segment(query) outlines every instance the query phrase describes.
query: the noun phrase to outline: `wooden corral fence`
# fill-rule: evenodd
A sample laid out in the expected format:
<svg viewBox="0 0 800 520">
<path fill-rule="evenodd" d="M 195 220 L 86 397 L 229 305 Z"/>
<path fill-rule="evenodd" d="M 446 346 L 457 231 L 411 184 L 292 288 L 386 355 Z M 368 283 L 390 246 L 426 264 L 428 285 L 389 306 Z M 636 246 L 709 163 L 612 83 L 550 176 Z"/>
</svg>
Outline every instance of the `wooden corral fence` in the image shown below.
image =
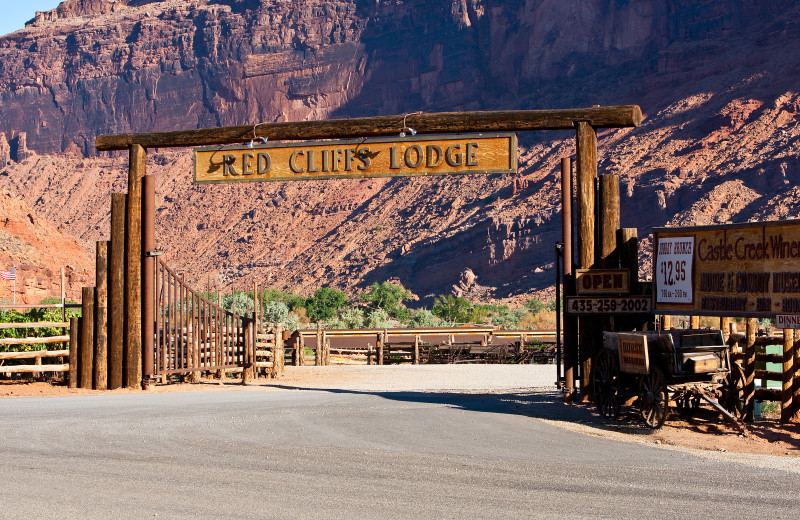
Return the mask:
<svg viewBox="0 0 800 520">
<path fill-rule="evenodd" d="M 388 329 L 326 329 L 319 327 L 315 329 L 301 329 L 290 335 L 284 350 L 289 363 L 296 366 L 313 365 L 374 364 L 378 365 L 398 363 L 501 363 L 506 362 L 529 363 L 535 361 L 551 362 L 555 355 L 556 334 L 552 331 L 520 331 L 500 330 L 489 327 L 394 328 Z"/>
<path fill-rule="evenodd" d="M 63 373 L 68 372 L 69 365 L 64 362 L 64 358 L 69 356 L 69 349 L 61 348 L 70 342 L 70 336 L 65 333 L 69 323 L 65 322 L 28 322 L 24 323 L 0 323 L 0 329 L 5 330 L 13 329 L 18 330 L 23 329 L 58 328 L 62 329 L 60 335 L 41 337 L 7 338 L 0 338 L 0 346 L 6 348 L 11 347 L 37 345 L 43 345 L 46 349 L 23 351 L 12 351 L 0 352 L 0 374 Z"/>
<path fill-rule="evenodd" d="M 784 329 L 776 333 L 765 330 L 759 330 L 756 318 L 745 318 L 745 332 L 738 332 L 735 318 L 724 317 L 719 319 L 719 326 L 730 349 L 731 361 L 737 363 L 741 369 L 742 378 L 739 384 L 744 390 L 743 412 L 746 420 L 753 420 L 755 401 L 768 401 L 779 402 L 781 407 L 781 423 L 797 420 L 800 415 L 800 330 Z M 691 328 L 699 328 L 699 317 L 690 315 L 687 325 Z M 671 324 L 670 316 L 661 316 L 661 323 L 664 328 L 670 328 Z M 766 353 L 768 346 L 780 346 L 783 353 Z M 780 370 L 766 370 L 768 363 L 780 365 Z M 782 383 L 780 388 L 768 388 L 769 381 Z M 761 383 L 756 389 L 756 381 Z"/>
</svg>

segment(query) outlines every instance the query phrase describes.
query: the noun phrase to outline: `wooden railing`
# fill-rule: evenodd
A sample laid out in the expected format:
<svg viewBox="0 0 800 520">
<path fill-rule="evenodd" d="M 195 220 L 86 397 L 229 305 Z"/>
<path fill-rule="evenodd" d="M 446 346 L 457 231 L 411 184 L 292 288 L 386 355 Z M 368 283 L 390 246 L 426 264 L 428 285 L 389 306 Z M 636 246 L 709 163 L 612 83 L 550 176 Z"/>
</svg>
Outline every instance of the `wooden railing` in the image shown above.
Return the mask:
<svg viewBox="0 0 800 520">
<path fill-rule="evenodd" d="M 21 351 L 8 351 L 0 352 L 0 374 L 45 373 L 45 372 L 62 373 L 68 372 L 69 364 L 63 362 L 65 357 L 69 356 L 69 349 L 52 350 L 48 349 Z M 0 338 L 0 347 L 40 345 L 45 346 L 64 344 L 68 344 L 70 340 L 69 334 L 43 337 L 5 338 Z M 9 330 L 51 328 L 61 328 L 65 330 L 70 326 L 68 322 L 26 322 L 24 323 L 0 323 L 0 329 Z M 43 359 L 50 362 L 44 364 Z M 26 363 L 31 360 L 34 363 Z"/>
<path fill-rule="evenodd" d="M 368 364 L 448 362 L 507 362 L 521 355 L 527 359 L 555 357 L 556 332 L 527 330 L 513 331 L 478 326 L 471 327 L 390 328 L 384 329 L 301 329 L 291 335 L 286 350 L 287 362 L 297 366 L 309 365 Z M 531 349 L 531 343 L 546 344 L 548 349 Z"/>
</svg>

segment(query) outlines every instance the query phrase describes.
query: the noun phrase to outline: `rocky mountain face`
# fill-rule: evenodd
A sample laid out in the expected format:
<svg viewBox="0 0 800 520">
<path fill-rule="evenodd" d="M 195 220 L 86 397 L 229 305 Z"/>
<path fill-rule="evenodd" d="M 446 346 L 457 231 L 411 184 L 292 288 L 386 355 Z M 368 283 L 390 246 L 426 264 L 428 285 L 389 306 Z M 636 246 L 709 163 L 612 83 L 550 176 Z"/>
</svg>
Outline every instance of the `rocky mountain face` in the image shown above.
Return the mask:
<svg viewBox="0 0 800 520">
<path fill-rule="evenodd" d="M 599 104 L 640 104 L 646 116 L 641 128 L 600 132 L 599 172 L 621 175 L 624 226 L 640 229 L 643 275 L 647 268 L 650 227 L 659 225 L 740 221 L 800 216 L 797 112 L 800 108 L 797 80 L 800 73 L 800 6 L 788 0 L 671 0 L 667 2 L 614 0 L 291 1 L 243 0 L 68 0 L 53 11 L 41 13 L 24 29 L 0 38 L 0 184 L 89 247 L 108 233 L 109 192 L 125 190 L 125 155 L 96 153 L 92 145 L 97 134 L 170 130 L 279 121 L 409 113 L 419 111 L 558 108 Z M 158 176 L 158 243 L 173 264 L 204 288 L 249 287 L 252 281 L 307 292 L 325 283 L 352 291 L 373 281 L 396 278 L 422 297 L 448 291 L 483 297 L 519 298 L 553 285 L 553 242 L 560 238 L 559 158 L 575 153 L 571 132 L 520 133 L 520 166 L 517 175 L 192 186 L 190 150 L 150 150 L 148 170 Z"/>
<path fill-rule="evenodd" d="M 64 268 L 64 287 L 67 298 L 76 301 L 80 301 L 81 287 L 94 284 L 92 257 L 78 240 L 64 235 L 57 228 L 41 217 L 26 204 L 13 196 L 4 188 L 0 193 L 0 270 L 10 270 L 15 266 L 16 282 L 0 281 L 0 301 L 11 303 L 15 299 L 12 290 L 16 290 L 16 303 L 39 303 L 43 298 L 60 296 L 61 286 L 60 268 Z"/>
</svg>

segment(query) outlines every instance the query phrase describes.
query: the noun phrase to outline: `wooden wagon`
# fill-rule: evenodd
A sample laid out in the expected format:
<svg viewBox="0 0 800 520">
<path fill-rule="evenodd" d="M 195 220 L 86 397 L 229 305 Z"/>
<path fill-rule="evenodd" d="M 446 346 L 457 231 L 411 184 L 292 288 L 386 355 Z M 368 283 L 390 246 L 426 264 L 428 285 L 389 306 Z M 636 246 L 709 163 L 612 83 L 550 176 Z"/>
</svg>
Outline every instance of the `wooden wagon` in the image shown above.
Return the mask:
<svg viewBox="0 0 800 520">
<path fill-rule="evenodd" d="M 618 419 L 622 403 L 631 403 L 637 406 L 645 423 L 652 428 L 661 428 L 673 403 L 678 412 L 687 417 L 694 415 L 703 399 L 729 419 L 740 425 L 744 412 L 743 399 L 745 380 L 743 371 L 739 365 L 731 362 L 721 331 L 712 329 L 676 329 L 659 332 L 603 332 L 603 347 L 594 360 L 593 381 L 595 401 L 602 415 Z"/>
</svg>

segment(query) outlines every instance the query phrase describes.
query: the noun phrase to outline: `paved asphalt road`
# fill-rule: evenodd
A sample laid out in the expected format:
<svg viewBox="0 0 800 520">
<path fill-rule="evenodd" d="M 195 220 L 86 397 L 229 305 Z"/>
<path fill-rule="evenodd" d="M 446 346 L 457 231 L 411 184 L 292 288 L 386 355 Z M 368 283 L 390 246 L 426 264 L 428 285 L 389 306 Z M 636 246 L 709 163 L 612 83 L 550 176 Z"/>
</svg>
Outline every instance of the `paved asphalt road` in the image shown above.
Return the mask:
<svg viewBox="0 0 800 520">
<path fill-rule="evenodd" d="M 549 389 L 526 395 L 479 395 L 398 391 L 389 393 L 284 389 L 154 394 L 116 394 L 0 400 L 0 459 L 5 474 L 0 490 L 0 518 L 245 518 L 429 518 L 739 518 L 743 516 L 795 518 L 798 510 L 799 474 L 575 433 L 536 419 L 537 410 L 553 406 L 559 395 Z"/>
</svg>

